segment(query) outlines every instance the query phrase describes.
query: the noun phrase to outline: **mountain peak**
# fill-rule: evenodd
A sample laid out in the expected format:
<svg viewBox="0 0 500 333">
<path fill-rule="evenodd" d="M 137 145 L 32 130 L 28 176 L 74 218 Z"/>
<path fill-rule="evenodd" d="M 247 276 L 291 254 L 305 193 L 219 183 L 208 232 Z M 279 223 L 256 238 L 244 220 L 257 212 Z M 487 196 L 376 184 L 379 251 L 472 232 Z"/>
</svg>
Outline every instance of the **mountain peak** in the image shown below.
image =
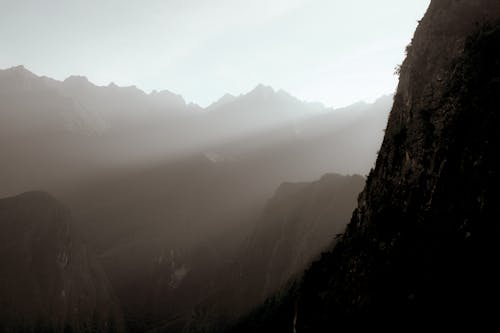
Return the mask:
<svg viewBox="0 0 500 333">
<path fill-rule="evenodd" d="M 153 97 L 155 100 L 160 102 L 179 107 L 184 107 L 186 106 L 186 102 L 182 96 L 178 94 L 176 94 L 168 90 L 164 90 L 158 91 L 155 90 L 150 93 L 149 96 Z"/>
<path fill-rule="evenodd" d="M 22 65 L 17 65 L 19 66 L 14 66 L 4 70 L 5 72 L 9 73 L 31 77 L 37 77 L 36 75 L 27 69 Z"/>
<path fill-rule="evenodd" d="M 216 101 L 205 108 L 209 111 L 232 102 L 238 98 L 233 95 L 228 93 L 226 93 L 220 98 Z"/>
<path fill-rule="evenodd" d="M 26 69 L 24 66 L 20 65 L 14 67 L 8 68 L 4 70 L 0 70 L 0 90 L 4 91 L 19 90 L 28 91 L 33 90 L 37 90 L 44 87 L 41 83 L 40 77 Z"/>
<path fill-rule="evenodd" d="M 265 96 L 271 95 L 275 93 L 275 91 L 271 86 L 267 86 L 263 84 L 259 84 L 247 95 L 256 95 L 254 94 L 263 95 L 267 95 Z"/>
<path fill-rule="evenodd" d="M 231 101 L 237 98 L 233 95 L 228 93 L 224 94 L 218 101 Z"/>
<path fill-rule="evenodd" d="M 27 69 L 22 65 L 17 65 L 19 66 L 14 66 L 7 69 L 7 70 L 12 71 L 17 71 L 15 72 L 23 71 L 27 71 Z"/>
<path fill-rule="evenodd" d="M 87 77 L 83 76 L 75 75 L 71 75 L 64 80 L 63 83 L 67 84 L 78 85 L 86 85 L 91 84 Z"/>
</svg>

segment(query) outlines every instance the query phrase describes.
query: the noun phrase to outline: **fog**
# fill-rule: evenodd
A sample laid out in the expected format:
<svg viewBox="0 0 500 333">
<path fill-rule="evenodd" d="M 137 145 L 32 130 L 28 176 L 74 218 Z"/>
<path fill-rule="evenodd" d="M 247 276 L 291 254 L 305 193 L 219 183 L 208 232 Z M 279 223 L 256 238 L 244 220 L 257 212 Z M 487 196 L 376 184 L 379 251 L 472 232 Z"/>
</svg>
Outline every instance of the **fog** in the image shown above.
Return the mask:
<svg viewBox="0 0 500 333">
<path fill-rule="evenodd" d="M 213 316 L 240 315 L 268 295 L 302 267 L 338 232 L 347 220 L 363 181 L 361 175 L 354 179 L 338 175 L 333 178 L 322 178 L 309 194 L 305 182 L 315 181 L 327 173 L 366 175 L 373 165 L 392 103 L 392 96 L 383 96 L 372 104 L 361 102 L 342 109 L 325 108 L 321 103 L 304 102 L 284 91 L 262 85 L 237 96 L 228 95 L 206 108 L 186 103 L 182 97 L 168 91 L 146 93 L 134 87 L 98 86 L 81 76 L 72 76 L 62 82 L 34 74 L 23 66 L 0 71 L 0 135 L 1 141 L 0 192 L 3 197 L 14 196 L 26 191 L 38 190 L 49 192 L 69 208 L 72 218 L 71 225 L 95 252 L 123 307 L 125 322 L 133 331 L 158 326 L 164 317 L 189 313 L 197 303 L 210 296 L 204 286 L 209 283 L 219 292 L 245 290 L 246 298 L 232 294 L 213 310 Z M 270 199 L 282 201 L 285 210 L 304 205 L 303 209 L 313 212 L 315 203 L 288 198 L 289 186 L 279 186 L 285 182 L 303 182 L 290 188 L 292 195 L 302 197 L 315 196 L 338 203 L 342 207 L 310 221 L 304 215 L 302 223 L 316 223 L 309 240 L 297 234 L 297 244 L 310 244 L 307 251 L 296 252 L 297 257 L 286 257 L 289 263 L 283 274 L 270 277 L 275 282 L 265 287 L 257 276 L 265 272 L 265 263 L 256 252 L 263 242 L 272 248 L 269 237 L 279 236 L 272 224 L 258 222 L 266 210 L 279 221 L 280 214 L 267 207 Z M 225 277 L 228 290 L 217 282 L 227 268 L 231 273 Z M 241 270 L 256 278 L 240 280 L 236 273 Z M 163 285 L 155 287 L 148 282 L 151 276 Z M 197 321 L 182 319 L 182 325 L 191 325 Z M 282 254 L 275 254 L 275 260 L 281 260 Z M 138 322 L 130 321 L 138 315 Z"/>
<path fill-rule="evenodd" d="M 170 332 L 211 331 L 221 323 L 241 317 L 296 276 L 334 240 L 348 222 L 368 174 L 374 165 L 393 102 L 396 77 L 392 70 L 401 61 L 412 32 L 428 1 L 401 3 L 389 0 L 378 2 L 298 1 L 219 1 L 217 8 L 209 1 L 153 1 L 149 2 L 55 1 L 1 1 L 0 28 L 0 124 L 0 230 L 7 245 L 0 249 L 0 272 L 8 277 L 0 295 L 11 302 L 0 306 L 0 317 L 8 328 L 29 330 L 49 327 L 48 332 L 93 327 L 140 332 L 155 330 Z M 84 303 L 81 313 L 73 308 Z"/>
</svg>

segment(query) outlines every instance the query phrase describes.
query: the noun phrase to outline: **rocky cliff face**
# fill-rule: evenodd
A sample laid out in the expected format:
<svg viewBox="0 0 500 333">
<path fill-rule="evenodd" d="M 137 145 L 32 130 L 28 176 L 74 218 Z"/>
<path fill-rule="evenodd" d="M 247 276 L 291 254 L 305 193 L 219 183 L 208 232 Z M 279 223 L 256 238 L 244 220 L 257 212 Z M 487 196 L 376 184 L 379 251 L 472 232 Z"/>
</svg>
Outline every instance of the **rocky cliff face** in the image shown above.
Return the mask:
<svg viewBox="0 0 500 333">
<path fill-rule="evenodd" d="M 0 200 L 0 332 L 19 332 L 23 331 L 50 332 L 121 332 L 124 328 L 120 310 L 110 290 L 106 277 L 96 259 L 78 237 L 72 227 L 68 210 L 47 194 L 42 192 L 29 192 L 18 196 Z"/>
<path fill-rule="evenodd" d="M 348 228 L 336 247 L 306 273 L 295 319 L 297 332 L 318 332 L 325 328 L 371 319 L 370 322 L 383 321 L 390 317 L 412 321 L 490 319 L 495 309 L 487 300 L 499 296 L 497 264 L 500 257 L 498 216 L 499 158 L 500 146 L 498 109 L 500 102 L 500 1 L 441 0 L 432 2 L 416 33 L 401 69 L 400 82 L 383 143 L 375 168 L 371 173 Z"/>
<path fill-rule="evenodd" d="M 370 174 L 350 223 L 338 243 L 307 271 L 298 288 L 274 297 L 240 324 L 236 332 L 288 331 L 299 332 L 322 332 L 360 325 L 387 328 L 403 319 L 407 325 L 438 322 L 454 325 L 466 322 L 499 324 L 495 322 L 498 306 L 491 302 L 500 296 L 498 265 L 500 254 L 498 217 L 500 213 L 498 203 L 500 142 L 498 109 L 500 105 L 500 2 L 493 0 L 433 0 L 408 49 L 408 56 L 401 68 L 399 85 L 383 143 L 375 168 Z"/>
</svg>

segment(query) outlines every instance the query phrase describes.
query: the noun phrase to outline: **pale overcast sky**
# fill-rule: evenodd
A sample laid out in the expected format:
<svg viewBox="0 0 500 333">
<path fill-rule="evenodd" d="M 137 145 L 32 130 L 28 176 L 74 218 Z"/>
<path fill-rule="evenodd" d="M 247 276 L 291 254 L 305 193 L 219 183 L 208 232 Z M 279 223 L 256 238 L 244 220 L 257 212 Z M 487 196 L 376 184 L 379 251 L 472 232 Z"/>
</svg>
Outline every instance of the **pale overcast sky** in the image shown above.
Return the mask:
<svg viewBox="0 0 500 333">
<path fill-rule="evenodd" d="M 83 75 L 96 84 L 105 85 L 112 81 L 119 85 L 135 85 L 146 91 L 167 89 L 183 95 L 185 99 L 205 106 L 226 93 L 238 94 L 246 92 L 261 83 L 285 90 L 301 99 L 322 102 L 329 106 L 341 106 L 360 100 L 369 100 L 394 91 L 397 83 L 397 77 L 393 75 L 394 67 L 403 61 L 405 47 L 410 41 L 419 20 L 423 15 L 431 0 L 173 0 L 0 0 L 0 65 L 2 69 L 21 64 L 38 74 L 61 79 L 73 74 Z"/>
</svg>

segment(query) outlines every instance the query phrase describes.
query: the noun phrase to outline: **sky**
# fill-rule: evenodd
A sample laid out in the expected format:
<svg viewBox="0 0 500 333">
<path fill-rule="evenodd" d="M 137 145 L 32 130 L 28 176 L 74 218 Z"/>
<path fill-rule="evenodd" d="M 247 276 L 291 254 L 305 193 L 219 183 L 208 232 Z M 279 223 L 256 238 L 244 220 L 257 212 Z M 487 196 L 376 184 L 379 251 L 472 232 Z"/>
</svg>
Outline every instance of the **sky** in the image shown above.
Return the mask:
<svg viewBox="0 0 500 333">
<path fill-rule="evenodd" d="M 404 60 L 404 48 L 411 40 L 418 21 L 428 8 L 429 0 L 150 0 L 0 0 L 0 69 L 22 65 L 39 75 L 43 75 L 62 80 L 71 75 L 83 75 L 96 84 L 105 85 L 113 82 L 121 86 L 134 85 L 147 92 L 166 89 L 182 95 L 187 101 L 206 106 L 226 93 L 237 95 L 247 92 L 260 83 L 284 90 L 303 100 L 321 102 L 328 106 L 339 107 L 362 100 L 371 101 L 382 95 L 395 92 L 398 78 L 394 74 L 394 68 Z"/>
</svg>

